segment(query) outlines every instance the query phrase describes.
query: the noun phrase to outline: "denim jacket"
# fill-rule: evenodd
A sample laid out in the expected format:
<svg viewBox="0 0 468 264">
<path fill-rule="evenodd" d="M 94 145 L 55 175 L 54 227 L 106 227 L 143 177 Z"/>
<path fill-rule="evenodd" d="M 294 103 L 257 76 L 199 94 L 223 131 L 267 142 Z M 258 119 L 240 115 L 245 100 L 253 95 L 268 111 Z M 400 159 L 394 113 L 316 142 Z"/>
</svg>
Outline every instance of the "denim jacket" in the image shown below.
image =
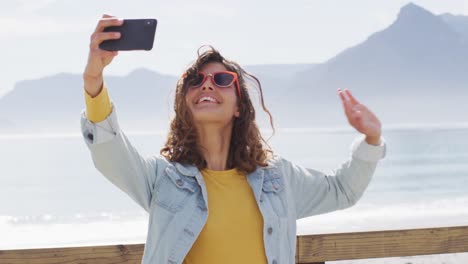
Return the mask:
<svg viewBox="0 0 468 264">
<path fill-rule="evenodd" d="M 105 177 L 128 195 L 149 213 L 149 224 L 142 264 L 181 264 L 203 228 L 208 216 L 207 189 L 200 171 L 195 166 L 168 161 L 160 156 L 142 157 L 132 145 L 118 124 L 115 105 L 111 114 L 103 122 L 93 123 L 87 119 L 84 110 L 81 114 L 81 127 L 83 136 L 95 166 Z M 355 139 L 351 146 L 350 158 L 330 174 L 297 165 L 277 155 L 269 161 L 268 167 L 259 167 L 253 172 L 247 175 L 248 182 L 252 189 L 264 221 L 263 235 L 265 251 L 269 264 L 295 264 L 296 236 L 296 220 L 302 218 L 325 213 L 350 207 L 358 201 L 369 183 L 379 160 L 385 157 L 386 147 L 383 137 L 379 146 L 369 145 L 362 136 Z"/>
</svg>

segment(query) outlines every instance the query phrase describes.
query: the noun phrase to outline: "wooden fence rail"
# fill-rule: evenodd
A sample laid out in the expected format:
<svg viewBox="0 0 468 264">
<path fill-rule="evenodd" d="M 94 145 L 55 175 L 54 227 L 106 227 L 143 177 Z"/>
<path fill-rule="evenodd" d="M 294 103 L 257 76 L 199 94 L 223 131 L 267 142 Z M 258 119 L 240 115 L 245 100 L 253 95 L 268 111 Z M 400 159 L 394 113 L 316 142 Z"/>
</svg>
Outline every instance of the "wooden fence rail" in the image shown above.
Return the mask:
<svg viewBox="0 0 468 264">
<path fill-rule="evenodd" d="M 447 227 L 401 230 L 328 234 L 297 236 L 296 263 L 307 264 L 322 264 L 327 261 L 361 259 L 411 256 L 468 252 L 468 226 L 457 226 L 453 227 Z M 61 248 L 29 249 L 11 250 L 0 250 L 0 264 L 62 264 L 66 263 L 93 264 L 121 263 L 132 264 L 140 264 L 145 244 L 131 244 L 126 245 L 96 246 Z"/>
<path fill-rule="evenodd" d="M 461 226 L 457 227 L 447 227 L 401 230 L 347 233 L 315 235 L 297 236 L 296 263 L 323 263 L 327 261 L 378 258 L 411 256 L 454 253 L 468 252 L 468 226 Z"/>
</svg>

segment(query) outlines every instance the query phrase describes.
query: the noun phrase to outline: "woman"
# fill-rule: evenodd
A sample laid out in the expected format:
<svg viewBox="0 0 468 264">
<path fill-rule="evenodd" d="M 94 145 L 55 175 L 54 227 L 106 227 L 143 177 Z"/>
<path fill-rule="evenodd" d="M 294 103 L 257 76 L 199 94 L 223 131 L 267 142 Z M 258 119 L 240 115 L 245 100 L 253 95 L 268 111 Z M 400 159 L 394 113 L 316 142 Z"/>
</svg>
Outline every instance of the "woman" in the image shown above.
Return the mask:
<svg viewBox="0 0 468 264">
<path fill-rule="evenodd" d="M 92 36 L 88 62 L 83 75 L 87 110 L 82 113 L 82 131 L 96 168 L 108 179 L 126 193 L 149 213 L 149 226 L 142 263 L 273 263 L 295 263 L 296 220 L 302 218 L 353 206 L 362 195 L 368 184 L 379 160 L 385 156 L 385 143 L 381 133 L 381 124 L 375 115 L 353 97 L 349 91 L 338 90 L 349 124 L 365 136 L 354 139 L 351 157 L 330 175 L 294 164 L 279 156 L 266 147 L 255 122 L 255 112 L 246 89 L 245 78 L 249 76 L 239 65 L 224 58 L 214 48 L 202 53 L 176 84 L 175 114 L 166 143 L 158 156 L 142 157 L 119 128 L 115 105 L 110 100 L 103 79 L 103 70 L 118 53 L 99 50 L 99 43 L 105 40 L 119 38 L 119 34 L 103 32 L 104 27 L 119 25 L 123 22 L 112 16 L 103 16 Z"/>
</svg>

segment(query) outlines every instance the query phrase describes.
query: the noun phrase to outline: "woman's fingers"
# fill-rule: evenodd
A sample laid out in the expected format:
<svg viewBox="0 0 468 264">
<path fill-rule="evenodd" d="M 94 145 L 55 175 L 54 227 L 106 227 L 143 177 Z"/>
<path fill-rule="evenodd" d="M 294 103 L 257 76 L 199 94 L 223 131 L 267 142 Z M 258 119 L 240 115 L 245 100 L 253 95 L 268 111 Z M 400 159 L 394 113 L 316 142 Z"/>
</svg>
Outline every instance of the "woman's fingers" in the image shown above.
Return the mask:
<svg viewBox="0 0 468 264">
<path fill-rule="evenodd" d="M 344 104 L 346 100 L 346 99 L 342 90 L 340 89 L 342 88 L 338 88 L 337 93 L 338 91 L 338 94 L 340 97 L 343 103 Z"/>
<path fill-rule="evenodd" d="M 95 31 L 91 34 L 89 48 L 88 61 L 84 72 L 84 76 L 92 76 L 98 80 L 100 78 L 102 79 L 103 70 L 108 64 L 112 62 L 113 58 L 118 55 L 118 51 L 108 51 L 100 49 L 99 46 L 102 42 L 108 40 L 119 39 L 122 35 L 118 32 L 104 32 L 104 28 L 111 26 L 118 26 L 123 24 L 123 20 L 117 18 L 110 15 L 104 14 L 97 24 Z M 94 94 L 95 91 L 100 87 L 100 83 L 88 84 L 88 88 L 93 91 L 89 94 Z"/>
<path fill-rule="evenodd" d="M 348 88 L 346 88 L 343 90 L 340 89 L 342 88 L 338 88 L 338 93 L 339 93 L 341 98 L 346 101 L 350 102 L 353 106 L 357 104 L 360 104 L 358 100 L 353 96 Z"/>
<path fill-rule="evenodd" d="M 359 104 L 360 104 L 358 100 L 356 99 L 355 98 L 351 93 L 349 89 L 345 88 L 345 92 L 346 94 L 349 98 L 352 104 L 352 105 Z"/>
<path fill-rule="evenodd" d="M 345 112 L 345 113 L 349 114 L 350 108 L 351 108 L 351 104 L 348 98 L 347 99 L 344 93 L 341 89 L 342 88 L 338 88 L 338 93 L 340 97 L 343 104 L 343 105 Z"/>
<path fill-rule="evenodd" d="M 115 17 L 110 17 L 106 18 L 102 17 L 104 18 L 100 19 L 96 27 L 95 32 L 101 32 L 105 29 L 104 28 L 112 26 L 119 26 L 123 24 L 123 20 Z"/>
<path fill-rule="evenodd" d="M 90 48 L 93 49 L 98 49 L 100 44 L 104 41 L 106 40 L 119 39 L 121 36 L 122 35 L 118 32 L 96 32 L 92 34 L 91 39 Z"/>
<path fill-rule="evenodd" d="M 351 125 L 355 124 L 359 122 L 363 115 L 363 111 L 365 110 L 364 106 L 359 103 L 354 99 L 356 98 L 350 99 L 352 98 L 348 96 L 350 91 L 346 92 L 347 88 L 344 92 L 339 87 L 338 92 L 338 93 L 342 101 L 344 109 L 344 111 Z"/>
</svg>

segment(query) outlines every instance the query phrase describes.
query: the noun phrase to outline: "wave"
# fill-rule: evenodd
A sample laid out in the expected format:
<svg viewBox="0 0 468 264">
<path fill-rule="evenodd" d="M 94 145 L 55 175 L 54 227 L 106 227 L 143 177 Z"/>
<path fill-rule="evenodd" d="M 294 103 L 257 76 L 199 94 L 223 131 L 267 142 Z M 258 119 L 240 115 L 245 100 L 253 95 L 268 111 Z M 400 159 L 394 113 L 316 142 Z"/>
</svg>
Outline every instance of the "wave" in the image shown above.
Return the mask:
<svg viewBox="0 0 468 264">
<path fill-rule="evenodd" d="M 10 225 L 36 225 L 59 224 L 66 224 L 89 223 L 93 222 L 97 223 L 102 222 L 113 222 L 130 221 L 142 219 L 147 217 L 149 215 L 143 211 L 141 212 L 111 212 L 89 213 L 79 213 L 63 215 L 51 214 L 26 215 L 10 216 L 0 216 L 0 223 L 4 223 Z"/>
<path fill-rule="evenodd" d="M 145 217 L 112 221 L 97 221 L 89 222 L 81 220 L 75 222 L 61 223 L 47 223 L 47 224 L 31 222 L 28 224 L 17 225 L 9 223 L 10 217 L 0 217 L 0 232 L 1 236 L 0 243 L 0 250 L 13 249 L 41 248 L 62 247 L 93 246 L 115 244 L 132 244 L 145 242 L 148 222 Z"/>
<path fill-rule="evenodd" d="M 94 245 L 144 243 L 146 236 L 148 220 L 147 212 L 141 212 L 119 212 L 81 213 L 65 216 L 45 214 L 41 215 L 19 216 L 0 216 L 0 233 L 2 237 L 0 241 L 0 249 L 57 247 Z M 373 203 L 362 202 L 350 208 L 330 213 L 301 219 L 297 221 L 297 235 L 308 234 L 389 230 L 415 228 L 455 226 L 468 226 L 468 197 L 461 197 L 452 199 L 441 199 L 429 202 L 403 203 L 395 205 L 380 206 Z"/>
<path fill-rule="evenodd" d="M 461 197 L 433 199 L 424 201 L 414 199 L 412 202 L 403 201 L 396 204 L 380 204 L 372 200 L 364 199 L 356 205 L 350 208 L 323 215 L 314 216 L 307 219 L 320 220 L 319 218 L 326 218 L 335 221 L 339 221 L 341 214 L 346 215 L 347 220 L 358 220 L 370 218 L 374 219 L 391 220 L 400 220 L 411 221 L 415 219 L 419 219 L 421 216 L 438 218 L 449 217 L 456 217 L 461 214 L 468 214 L 468 197 L 463 196 Z M 105 212 L 65 214 L 64 215 L 54 214 L 20 215 L 0 216 L 0 226 L 42 225 L 55 224 L 101 223 L 137 221 L 148 218 L 148 213 L 142 210 L 141 211 L 125 212 Z M 465 223 L 468 224 L 468 216 Z"/>
</svg>

